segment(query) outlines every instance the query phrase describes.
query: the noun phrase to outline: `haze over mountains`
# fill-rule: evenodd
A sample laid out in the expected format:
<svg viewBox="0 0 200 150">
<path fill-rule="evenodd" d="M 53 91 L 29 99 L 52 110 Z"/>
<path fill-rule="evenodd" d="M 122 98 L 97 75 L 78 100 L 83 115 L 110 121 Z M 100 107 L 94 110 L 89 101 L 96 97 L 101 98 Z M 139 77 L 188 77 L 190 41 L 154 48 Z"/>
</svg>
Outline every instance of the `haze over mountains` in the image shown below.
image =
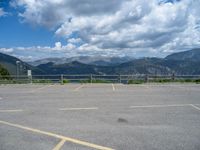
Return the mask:
<svg viewBox="0 0 200 150">
<path fill-rule="evenodd" d="M 200 49 L 193 49 L 193 50 L 177 53 L 172 54 L 164 58 L 141 58 L 137 59 L 126 57 L 119 58 L 99 57 L 89 57 L 83 56 L 85 57 L 61 58 L 51 58 L 37 61 L 31 63 L 32 65 L 22 62 L 21 63 L 24 68 L 21 73 L 25 73 L 27 69 L 33 70 L 33 74 L 157 74 L 166 75 L 174 73 L 181 75 L 195 75 L 200 74 Z M 0 54 L 0 64 L 6 68 L 11 74 L 15 74 L 16 70 L 16 61 L 20 61 L 20 60 L 14 57 L 4 54 Z M 36 65 L 38 66 L 31 66 Z"/>
</svg>

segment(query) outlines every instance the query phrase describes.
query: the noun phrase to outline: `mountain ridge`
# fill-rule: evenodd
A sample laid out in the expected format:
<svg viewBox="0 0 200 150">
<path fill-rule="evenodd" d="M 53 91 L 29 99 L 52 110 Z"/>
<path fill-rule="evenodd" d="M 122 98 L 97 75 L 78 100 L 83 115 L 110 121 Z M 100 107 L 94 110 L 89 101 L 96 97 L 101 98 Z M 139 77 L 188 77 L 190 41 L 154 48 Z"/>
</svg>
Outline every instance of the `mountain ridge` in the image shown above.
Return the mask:
<svg viewBox="0 0 200 150">
<path fill-rule="evenodd" d="M 0 65 L 2 65 L 2 67 L 6 68 L 8 71 L 10 75 L 16 75 L 17 73 L 17 63 L 18 61 L 20 66 L 18 66 L 19 68 L 18 67 L 20 75 L 25 75 L 27 74 L 27 70 L 32 70 L 32 73 L 35 74 L 44 74 L 44 72 L 38 68 L 36 67 L 34 67 L 13 56 L 8 55 L 3 53 L 0 53 Z"/>
<path fill-rule="evenodd" d="M 134 59 L 135 58 L 127 57 L 111 57 L 97 56 L 93 57 L 87 56 L 79 56 L 81 57 L 76 57 L 64 58 L 66 57 L 58 58 L 47 58 L 38 60 L 31 62 L 27 62 L 31 65 L 36 66 L 43 64 L 50 63 L 48 62 L 53 62 L 53 63 L 58 65 L 63 64 L 69 63 L 75 61 L 77 61 L 84 64 L 94 65 L 103 66 L 109 66 L 118 65 L 122 63 L 127 62 Z"/>
<path fill-rule="evenodd" d="M 200 61 L 200 48 L 195 48 L 197 49 L 191 49 L 193 50 L 186 51 L 175 53 L 172 54 L 167 56 L 168 57 L 164 57 L 166 58 L 164 59 L 173 60 L 185 61 L 183 60 L 187 61 L 185 60 L 196 61 Z"/>
<path fill-rule="evenodd" d="M 178 75 L 200 75 L 200 49 L 194 49 L 178 53 L 174 53 L 164 58 L 148 57 L 136 59 L 118 64 L 110 65 L 104 66 L 106 65 L 89 64 L 83 63 L 76 60 L 68 63 L 58 64 L 51 62 L 46 63 L 38 65 L 39 66 L 34 67 L 14 57 L 8 55 L 0 54 L 0 63 L 4 67 L 8 69 L 9 71 L 14 69 L 15 72 L 16 68 L 16 61 L 19 61 L 26 66 L 26 70 L 29 69 L 33 70 L 33 74 L 42 74 L 40 75 L 49 74 L 98 74 L 102 75 L 107 74 L 151 74 L 168 75 L 174 73 Z M 12 64 L 12 69 L 8 64 Z M 83 58 L 86 59 L 87 57 Z"/>
</svg>

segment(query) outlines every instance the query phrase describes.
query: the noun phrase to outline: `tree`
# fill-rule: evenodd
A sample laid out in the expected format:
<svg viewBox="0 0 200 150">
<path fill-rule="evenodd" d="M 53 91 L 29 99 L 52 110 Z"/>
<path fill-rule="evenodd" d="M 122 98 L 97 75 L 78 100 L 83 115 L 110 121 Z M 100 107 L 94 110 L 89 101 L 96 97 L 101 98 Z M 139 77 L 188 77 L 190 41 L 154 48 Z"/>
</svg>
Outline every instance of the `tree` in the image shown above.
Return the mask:
<svg viewBox="0 0 200 150">
<path fill-rule="evenodd" d="M 3 79 L 10 79 L 10 75 L 7 69 L 5 69 L 0 63 L 0 78 Z"/>
</svg>

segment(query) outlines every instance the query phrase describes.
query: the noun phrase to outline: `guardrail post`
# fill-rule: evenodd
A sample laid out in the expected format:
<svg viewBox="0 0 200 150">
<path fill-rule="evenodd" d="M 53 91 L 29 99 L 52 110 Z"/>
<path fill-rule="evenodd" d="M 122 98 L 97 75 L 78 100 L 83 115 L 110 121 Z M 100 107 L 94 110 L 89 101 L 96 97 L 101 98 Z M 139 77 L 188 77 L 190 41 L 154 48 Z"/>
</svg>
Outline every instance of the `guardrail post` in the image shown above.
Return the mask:
<svg viewBox="0 0 200 150">
<path fill-rule="evenodd" d="M 119 75 L 119 83 L 121 83 L 121 75 Z"/>
<path fill-rule="evenodd" d="M 91 73 L 90 78 L 90 83 L 92 83 L 93 77 Z"/>
<path fill-rule="evenodd" d="M 28 83 L 32 84 L 32 74 L 31 74 L 27 76 L 27 83 Z"/>
<path fill-rule="evenodd" d="M 145 76 L 145 82 L 147 83 L 149 81 L 149 77 L 147 73 Z"/>
<path fill-rule="evenodd" d="M 30 84 L 32 84 L 32 74 L 30 77 Z"/>
<path fill-rule="evenodd" d="M 61 84 L 65 83 L 63 81 L 63 74 L 61 74 Z"/>
<path fill-rule="evenodd" d="M 176 80 L 175 79 L 175 73 L 173 73 L 172 76 L 172 81 Z"/>
</svg>

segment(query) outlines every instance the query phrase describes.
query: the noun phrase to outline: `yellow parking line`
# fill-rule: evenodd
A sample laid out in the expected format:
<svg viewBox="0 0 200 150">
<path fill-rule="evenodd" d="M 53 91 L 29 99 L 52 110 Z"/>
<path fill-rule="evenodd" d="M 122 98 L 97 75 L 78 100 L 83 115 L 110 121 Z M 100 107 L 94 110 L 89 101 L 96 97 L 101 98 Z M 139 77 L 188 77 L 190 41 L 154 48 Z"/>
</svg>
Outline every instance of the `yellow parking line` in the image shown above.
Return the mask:
<svg viewBox="0 0 200 150">
<path fill-rule="evenodd" d="M 66 141 L 67 140 L 63 139 L 55 146 L 56 147 L 52 149 L 54 150 L 60 150 L 65 143 Z"/>
<path fill-rule="evenodd" d="M 85 84 L 81 85 L 78 87 L 74 89 L 74 91 L 78 91 L 85 86 L 83 85 Z"/>
<path fill-rule="evenodd" d="M 24 111 L 20 109 L 18 110 L 0 110 L 0 113 L 4 113 L 5 111 L 5 113 L 8 112 L 20 112 Z"/>
<path fill-rule="evenodd" d="M 92 107 L 88 108 L 61 108 L 58 110 L 65 111 L 70 110 L 68 111 L 73 110 L 98 110 L 98 108 L 96 107 Z"/>
<path fill-rule="evenodd" d="M 2 124 L 18 128 L 29 131 L 35 133 L 41 134 L 49 136 L 60 139 L 65 140 L 67 142 L 69 142 L 77 144 L 88 147 L 100 150 L 114 150 L 114 149 L 102 146 L 87 142 L 79 140 L 64 136 L 56 134 L 49 132 L 44 131 L 32 128 L 20 125 L 11 123 L 5 121 L 1 121 L 0 119 L 0 124 Z"/>
<path fill-rule="evenodd" d="M 200 111 L 200 108 L 192 104 L 190 104 L 192 107 Z"/>
</svg>

